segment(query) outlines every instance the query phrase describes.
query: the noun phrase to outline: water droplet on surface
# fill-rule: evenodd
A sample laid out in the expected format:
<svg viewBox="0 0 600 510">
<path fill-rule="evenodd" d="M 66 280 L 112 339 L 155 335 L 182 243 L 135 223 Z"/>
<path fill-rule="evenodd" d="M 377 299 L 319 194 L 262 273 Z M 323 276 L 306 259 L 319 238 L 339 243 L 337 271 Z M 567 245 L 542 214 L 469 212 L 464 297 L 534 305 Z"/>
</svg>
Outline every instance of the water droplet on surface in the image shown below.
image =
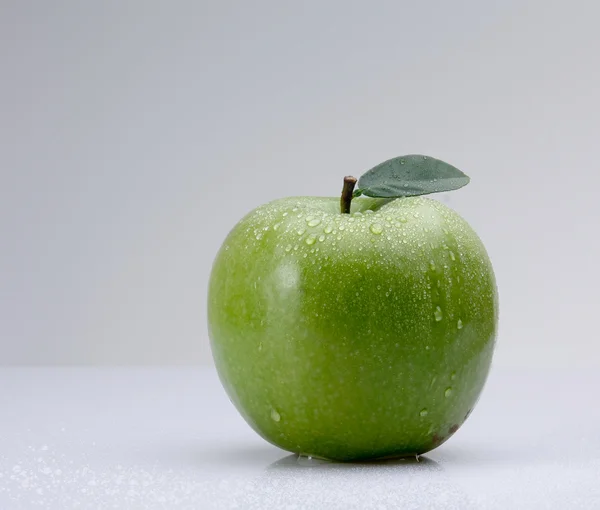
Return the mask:
<svg viewBox="0 0 600 510">
<path fill-rule="evenodd" d="M 443 314 L 440 306 L 437 306 L 435 311 L 434 314 L 436 322 L 442 321 L 443 317 Z"/>
<path fill-rule="evenodd" d="M 447 398 L 451 396 L 453 391 L 452 387 L 447 387 L 444 393 L 444 396 Z"/>
<path fill-rule="evenodd" d="M 308 236 L 305 241 L 307 245 L 313 245 L 316 241 L 316 237 L 312 235 L 310 236 Z"/>
<path fill-rule="evenodd" d="M 428 410 L 427 408 L 423 408 L 420 412 L 419 415 L 422 417 L 424 417 L 428 415 Z"/>
<path fill-rule="evenodd" d="M 401 165 L 404 165 L 405 164 L 405 160 L 403 159 L 401 159 L 400 162 Z"/>
<path fill-rule="evenodd" d="M 318 226 L 321 222 L 322 221 L 318 218 L 314 218 L 308 221 L 307 221 L 308 226 L 310 227 L 314 227 Z M 306 219 L 308 220 L 308 218 Z"/>
<path fill-rule="evenodd" d="M 459 330 L 463 328 L 463 324 L 461 319 L 458 319 L 457 323 L 457 327 Z"/>
<path fill-rule="evenodd" d="M 287 252 L 290 252 L 292 248 L 292 246 L 291 245 L 287 245 L 285 248 L 286 253 Z"/>
<path fill-rule="evenodd" d="M 345 226 L 344 225 L 340 225 L 339 228 L 340 231 L 344 231 L 345 230 Z"/>
<path fill-rule="evenodd" d="M 327 234 L 331 233 L 333 231 L 333 227 L 331 225 L 327 225 L 324 229 L 324 233 Z"/>
<path fill-rule="evenodd" d="M 325 238 L 325 234 L 324 236 L 323 234 L 319 236 L 319 240 L 320 242 L 324 242 Z"/>
<path fill-rule="evenodd" d="M 432 259 L 429 264 L 430 269 L 433 271 L 435 271 L 436 267 L 435 263 Z"/>
<path fill-rule="evenodd" d="M 263 238 L 263 234 L 262 233 L 258 233 L 256 236 L 256 240 L 261 240 Z"/>
<path fill-rule="evenodd" d="M 427 156 L 423 156 L 423 160 L 427 160 L 428 159 Z"/>
<path fill-rule="evenodd" d="M 306 231 L 306 229 L 304 228 L 298 228 L 300 229 L 296 229 L 298 230 L 296 231 L 299 236 L 303 235 Z"/>
<path fill-rule="evenodd" d="M 289 213 L 288 212 L 284 212 L 282 216 L 284 217 L 288 216 Z"/>
<path fill-rule="evenodd" d="M 455 255 L 453 251 L 451 251 L 449 252 L 451 260 L 453 261 L 457 260 L 456 259 Z"/>
<path fill-rule="evenodd" d="M 272 408 L 274 409 L 271 409 L 271 419 L 276 422 L 279 422 L 281 418 L 280 414 L 278 413 L 276 409 Z"/>
<path fill-rule="evenodd" d="M 375 223 L 370 226 L 370 228 L 371 232 L 376 235 L 378 235 L 382 233 L 383 232 L 383 228 L 381 224 Z"/>
</svg>

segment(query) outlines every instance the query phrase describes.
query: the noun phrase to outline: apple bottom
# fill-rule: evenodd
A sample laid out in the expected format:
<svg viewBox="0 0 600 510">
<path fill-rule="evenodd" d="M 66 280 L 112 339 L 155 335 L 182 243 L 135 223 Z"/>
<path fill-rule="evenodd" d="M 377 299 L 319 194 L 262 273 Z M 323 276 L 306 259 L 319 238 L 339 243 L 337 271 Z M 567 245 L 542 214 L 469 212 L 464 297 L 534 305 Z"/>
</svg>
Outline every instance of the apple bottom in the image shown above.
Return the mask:
<svg viewBox="0 0 600 510">
<path fill-rule="evenodd" d="M 464 363 L 459 370 L 448 371 L 442 363 L 423 376 L 423 363 L 411 370 L 409 365 L 396 369 L 396 377 L 388 375 L 396 364 L 382 366 L 379 355 L 371 359 L 365 356 L 355 368 L 330 366 L 327 370 L 293 371 L 294 362 L 289 363 L 287 375 L 261 370 L 243 375 L 246 383 L 232 383 L 227 369 L 219 369 L 220 377 L 233 403 L 250 426 L 268 442 L 293 453 L 325 460 L 345 462 L 390 459 L 422 455 L 439 446 L 451 437 L 468 417 L 479 396 L 486 378 L 493 350 L 489 344 L 483 352 Z M 371 361 L 372 371 L 365 370 Z M 223 362 L 220 367 L 231 366 Z M 304 364 L 297 360 L 297 367 Z M 277 385 L 266 381 L 278 381 Z"/>
</svg>

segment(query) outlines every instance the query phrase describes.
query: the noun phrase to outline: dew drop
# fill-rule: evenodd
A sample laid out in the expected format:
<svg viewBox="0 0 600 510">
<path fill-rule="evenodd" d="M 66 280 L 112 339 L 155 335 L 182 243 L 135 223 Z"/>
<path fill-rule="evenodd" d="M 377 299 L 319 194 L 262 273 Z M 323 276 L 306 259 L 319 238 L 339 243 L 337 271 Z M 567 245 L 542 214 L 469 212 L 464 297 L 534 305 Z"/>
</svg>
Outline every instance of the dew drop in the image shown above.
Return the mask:
<svg viewBox="0 0 600 510">
<path fill-rule="evenodd" d="M 262 233 L 258 233 L 256 236 L 256 240 L 261 240 L 263 238 L 263 234 Z"/>
<path fill-rule="evenodd" d="M 450 251 L 449 254 L 452 261 L 455 261 L 456 259 L 455 255 L 453 251 Z"/>
<path fill-rule="evenodd" d="M 276 422 L 279 422 L 281 418 L 281 417 L 277 410 L 273 408 L 271 410 L 271 419 Z"/>
<path fill-rule="evenodd" d="M 325 238 L 325 234 L 324 236 L 323 234 L 319 236 L 319 242 L 324 242 Z"/>
<path fill-rule="evenodd" d="M 345 230 L 345 226 L 344 225 L 340 225 L 339 228 L 340 231 L 344 231 Z"/>
<path fill-rule="evenodd" d="M 447 398 L 451 396 L 453 391 L 452 387 L 447 387 L 444 393 L 444 396 Z"/>
<path fill-rule="evenodd" d="M 442 310 L 440 306 L 437 306 L 435 311 L 434 314 L 434 315 L 436 322 L 438 322 L 442 321 L 443 317 L 443 315 Z"/>
<path fill-rule="evenodd" d="M 314 227 L 318 226 L 321 222 L 322 221 L 318 218 L 313 218 L 308 221 L 307 221 L 308 226 L 310 227 Z M 306 219 L 308 220 L 308 218 Z"/>
<path fill-rule="evenodd" d="M 324 229 L 324 233 L 327 234 L 331 233 L 333 231 L 333 227 L 331 225 L 327 225 Z"/>
<path fill-rule="evenodd" d="M 307 245 L 313 245 L 316 241 L 316 237 L 312 235 L 311 235 L 307 237 L 305 241 Z"/>
<path fill-rule="evenodd" d="M 296 231 L 299 236 L 303 235 L 306 231 L 306 229 L 304 228 L 298 228 L 300 229 L 296 229 L 298 230 Z"/>
<path fill-rule="evenodd" d="M 458 319 L 457 323 L 457 327 L 459 330 L 463 328 L 463 324 L 461 319 Z"/>
<path fill-rule="evenodd" d="M 429 264 L 430 269 L 433 271 L 437 270 L 436 269 L 436 266 L 434 261 L 432 259 Z"/>
<path fill-rule="evenodd" d="M 382 233 L 383 232 L 383 228 L 381 224 L 375 223 L 370 226 L 370 230 L 373 234 L 378 235 Z"/>
<path fill-rule="evenodd" d="M 403 159 L 401 159 L 400 162 L 401 165 L 404 165 L 405 164 L 405 160 Z"/>
<path fill-rule="evenodd" d="M 292 246 L 291 245 L 287 245 L 285 248 L 286 253 L 287 252 L 290 252 L 292 248 Z"/>
<path fill-rule="evenodd" d="M 420 412 L 419 415 L 422 417 L 424 417 L 428 415 L 428 410 L 427 408 L 423 408 Z"/>
</svg>

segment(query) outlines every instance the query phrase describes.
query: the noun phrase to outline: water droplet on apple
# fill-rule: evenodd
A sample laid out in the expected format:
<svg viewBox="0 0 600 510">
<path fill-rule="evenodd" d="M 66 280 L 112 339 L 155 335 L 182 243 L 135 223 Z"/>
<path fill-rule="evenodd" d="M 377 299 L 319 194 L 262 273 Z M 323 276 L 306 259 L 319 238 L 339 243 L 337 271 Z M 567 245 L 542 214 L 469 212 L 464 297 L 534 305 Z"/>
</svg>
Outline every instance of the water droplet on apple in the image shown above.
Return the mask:
<svg viewBox="0 0 600 510">
<path fill-rule="evenodd" d="M 271 411 L 271 419 L 276 422 L 279 422 L 281 418 L 280 414 L 278 413 L 276 409 L 272 408 Z"/>
<path fill-rule="evenodd" d="M 296 231 L 299 236 L 303 235 L 306 231 L 306 229 L 304 228 L 298 228 L 300 229 L 296 229 L 298 230 Z"/>
<path fill-rule="evenodd" d="M 322 221 L 318 218 L 312 218 L 312 219 L 308 221 L 307 222 L 308 226 L 310 227 L 314 227 L 318 226 L 321 222 Z M 308 220 L 308 218 L 306 219 Z"/>
<path fill-rule="evenodd" d="M 433 271 L 437 270 L 436 269 L 436 266 L 434 261 L 432 259 L 429 264 L 430 269 Z"/>
<path fill-rule="evenodd" d="M 327 234 L 331 233 L 333 231 L 333 227 L 331 225 L 327 225 L 324 229 L 324 233 Z"/>
<path fill-rule="evenodd" d="M 381 224 L 375 223 L 370 226 L 370 228 L 371 232 L 376 235 L 378 235 L 382 233 L 383 232 L 383 228 Z"/>
<path fill-rule="evenodd" d="M 297 212 L 298 210 L 298 208 L 296 207 L 292 209 L 292 212 Z"/>
<path fill-rule="evenodd" d="M 286 253 L 287 252 L 290 252 L 292 250 L 292 246 L 291 245 L 287 245 L 285 248 Z"/>
<path fill-rule="evenodd" d="M 441 307 L 439 306 L 437 306 L 435 311 L 434 314 L 434 315 L 436 322 L 442 321 L 443 317 L 443 313 Z"/>
<path fill-rule="evenodd" d="M 344 225 L 340 225 L 339 228 L 340 231 L 344 231 L 345 230 L 345 226 Z"/>
<path fill-rule="evenodd" d="M 324 242 L 325 238 L 325 234 L 324 236 L 323 234 L 319 236 L 319 240 L 320 242 Z"/>
<path fill-rule="evenodd" d="M 312 235 L 311 235 L 307 237 L 305 241 L 307 245 L 313 245 L 316 241 L 316 237 Z"/>
<path fill-rule="evenodd" d="M 427 156 L 423 156 L 423 160 L 427 160 L 428 159 Z"/>
<path fill-rule="evenodd" d="M 263 237 L 263 234 L 262 233 L 258 233 L 256 236 L 256 240 L 260 241 Z"/>
<path fill-rule="evenodd" d="M 452 387 L 447 387 L 444 393 L 444 396 L 447 398 L 451 396 L 453 391 Z"/>
<path fill-rule="evenodd" d="M 289 213 L 288 212 L 284 212 L 282 216 L 284 217 L 288 216 Z"/>
<path fill-rule="evenodd" d="M 405 160 L 403 159 L 401 159 L 400 162 L 401 165 L 404 165 L 405 164 Z"/>
<path fill-rule="evenodd" d="M 457 327 L 459 330 L 463 328 L 463 324 L 461 319 L 458 319 L 457 323 Z"/>
<path fill-rule="evenodd" d="M 449 252 L 451 260 L 453 261 L 457 260 L 456 259 L 455 255 L 453 251 L 451 251 Z"/>
<path fill-rule="evenodd" d="M 422 417 L 424 417 L 428 415 L 428 410 L 427 408 L 423 408 L 420 412 L 419 415 Z"/>
</svg>

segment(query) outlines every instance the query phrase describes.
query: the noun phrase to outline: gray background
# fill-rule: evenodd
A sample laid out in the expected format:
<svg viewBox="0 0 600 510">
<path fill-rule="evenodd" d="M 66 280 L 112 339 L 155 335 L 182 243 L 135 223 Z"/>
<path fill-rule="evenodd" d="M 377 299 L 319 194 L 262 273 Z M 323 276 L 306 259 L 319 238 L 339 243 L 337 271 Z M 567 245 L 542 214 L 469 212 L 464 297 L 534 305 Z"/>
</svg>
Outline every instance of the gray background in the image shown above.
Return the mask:
<svg viewBox="0 0 600 510">
<path fill-rule="evenodd" d="M 4 0 L 0 8 L 0 364 L 210 364 L 205 315 L 207 281 L 213 257 L 229 229 L 249 210 L 271 199 L 291 195 L 338 195 L 343 174 L 358 174 L 385 159 L 405 153 L 425 153 L 453 163 L 471 176 L 472 184 L 443 198 L 472 224 L 484 240 L 495 266 L 501 297 L 501 325 L 496 364 L 506 366 L 599 367 L 600 344 L 595 334 L 599 312 L 598 165 L 595 157 L 600 129 L 600 38 L 597 25 L 600 9 L 596 2 L 494 1 L 410 2 L 402 1 L 244 2 L 44 2 Z"/>
</svg>

